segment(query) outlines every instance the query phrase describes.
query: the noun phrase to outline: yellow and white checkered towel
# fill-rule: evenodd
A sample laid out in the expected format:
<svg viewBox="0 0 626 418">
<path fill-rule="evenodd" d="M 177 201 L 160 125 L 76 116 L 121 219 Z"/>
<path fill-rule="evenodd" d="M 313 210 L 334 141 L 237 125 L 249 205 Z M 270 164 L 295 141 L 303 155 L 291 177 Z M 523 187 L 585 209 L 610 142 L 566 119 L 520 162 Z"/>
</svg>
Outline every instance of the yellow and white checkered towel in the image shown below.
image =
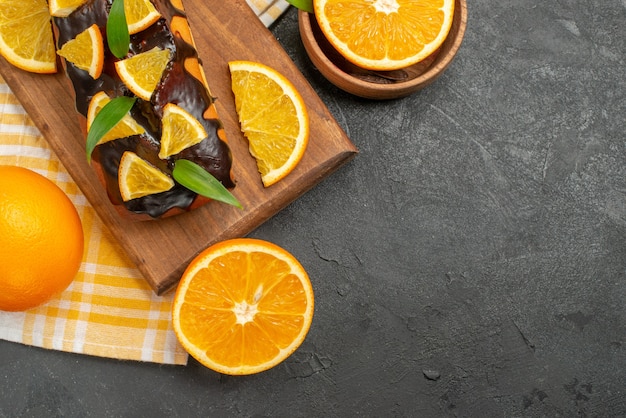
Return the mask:
<svg viewBox="0 0 626 418">
<path fill-rule="evenodd" d="M 285 12 L 289 5 L 285 0 L 246 0 L 248 4 L 256 13 L 260 20 L 264 23 L 266 27 L 270 26 L 280 15 Z"/>
<path fill-rule="evenodd" d="M 85 253 L 78 275 L 68 289 L 44 305 L 24 312 L 0 312 L 0 339 L 44 348 L 104 357 L 169 364 L 186 364 L 189 356 L 178 343 L 171 325 L 172 294 L 160 297 L 155 294 L 94 211 L 3 79 L 0 77 L 0 165 L 17 165 L 29 168 L 51 179 L 69 196 L 80 214 L 85 236 Z M 283 0 L 247 0 L 265 25 L 269 26 L 289 5 Z"/>
</svg>

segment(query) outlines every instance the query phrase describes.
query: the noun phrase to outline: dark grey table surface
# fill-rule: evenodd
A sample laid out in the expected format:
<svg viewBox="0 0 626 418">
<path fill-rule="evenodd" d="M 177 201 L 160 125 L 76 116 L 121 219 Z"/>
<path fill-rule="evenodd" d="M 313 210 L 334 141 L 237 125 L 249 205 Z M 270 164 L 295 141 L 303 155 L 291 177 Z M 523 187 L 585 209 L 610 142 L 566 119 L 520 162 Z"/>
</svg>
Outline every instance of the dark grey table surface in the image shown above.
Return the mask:
<svg viewBox="0 0 626 418">
<path fill-rule="evenodd" d="M 294 254 L 310 273 L 316 296 L 315 320 L 303 346 L 284 363 L 267 372 L 247 377 L 224 377 L 191 361 L 187 367 L 124 362 L 44 350 L 0 341 L 0 416 L 145 417 L 233 416 L 254 417 L 362 416 L 427 417 L 626 417 L 626 0 L 480 0 L 469 2 L 469 24 L 461 50 L 445 74 L 425 90 L 398 101 L 376 102 L 355 98 L 333 87 L 315 70 L 305 54 L 298 35 L 296 10 L 291 10 L 271 29 L 361 152 L 357 158 L 251 234 L 279 244 Z"/>
</svg>

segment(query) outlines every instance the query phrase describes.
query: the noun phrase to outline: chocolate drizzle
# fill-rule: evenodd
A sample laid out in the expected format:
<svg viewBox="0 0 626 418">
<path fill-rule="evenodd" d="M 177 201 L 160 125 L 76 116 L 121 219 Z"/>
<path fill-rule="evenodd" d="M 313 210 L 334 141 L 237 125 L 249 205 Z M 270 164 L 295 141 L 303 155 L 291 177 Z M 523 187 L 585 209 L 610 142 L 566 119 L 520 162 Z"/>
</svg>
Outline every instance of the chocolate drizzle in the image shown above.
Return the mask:
<svg viewBox="0 0 626 418">
<path fill-rule="evenodd" d="M 218 134 L 224 128 L 217 118 L 206 118 L 207 110 L 215 102 L 203 84 L 185 69 L 185 60 L 198 58 L 196 49 L 171 29 L 172 18 L 178 17 L 186 19 L 184 11 L 177 9 L 167 0 L 153 0 L 153 4 L 162 15 L 161 19 L 142 32 L 132 35 L 128 57 L 150 50 L 156 46 L 172 51 L 172 57 L 150 101 L 138 99 L 130 113 L 146 131 L 143 135 L 114 140 L 97 146 L 92 155 L 93 162 L 102 168 L 109 198 L 116 205 L 124 205 L 129 211 L 157 218 L 174 208 L 188 210 L 198 195 L 178 184 L 170 191 L 123 202 L 120 196 L 117 177 L 119 162 L 124 151 L 132 151 L 170 175 L 176 159 L 181 158 L 191 160 L 202 166 L 227 187 L 234 187 L 231 175 L 232 156 L 229 148 Z M 94 23 L 100 27 L 105 42 L 105 67 L 101 76 L 95 81 L 86 72 L 77 68 L 69 62 L 65 63 L 66 74 L 73 85 L 77 111 L 86 118 L 90 100 L 97 92 L 104 91 L 111 97 L 132 94 L 117 75 L 114 64 L 116 59 L 106 47 L 106 23 L 112 0 L 90 0 L 65 18 L 53 18 L 58 33 L 57 42 L 59 48 Z M 166 160 L 158 159 L 161 118 L 166 103 L 175 103 L 194 115 L 203 125 L 208 135 L 203 141 Z"/>
</svg>

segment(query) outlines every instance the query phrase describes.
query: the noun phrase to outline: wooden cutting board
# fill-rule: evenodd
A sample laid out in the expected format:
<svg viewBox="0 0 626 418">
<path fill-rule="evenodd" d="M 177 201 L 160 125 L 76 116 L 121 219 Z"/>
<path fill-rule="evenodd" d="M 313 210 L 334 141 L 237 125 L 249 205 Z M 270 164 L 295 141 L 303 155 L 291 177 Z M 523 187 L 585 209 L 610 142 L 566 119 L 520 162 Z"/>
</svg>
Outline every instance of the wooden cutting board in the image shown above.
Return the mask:
<svg viewBox="0 0 626 418">
<path fill-rule="evenodd" d="M 243 0 L 184 0 L 191 27 L 213 96 L 217 97 L 217 108 L 224 125 L 234 157 L 234 173 L 237 184 L 233 192 L 243 205 L 244 210 L 213 202 L 191 212 L 158 221 L 135 222 L 122 219 L 110 203 L 93 170 L 86 162 L 83 138 L 64 74 L 48 75 L 30 74 L 10 66 L 4 59 L 0 59 L 0 72 L 82 191 L 157 294 L 163 294 L 174 287 L 191 259 L 210 244 L 222 240 L 246 235 L 318 183 L 355 155 L 357 150 L 274 37 L 263 25 Z M 305 154 L 298 167 L 283 180 L 268 188 L 263 187 L 253 159 L 248 152 L 246 140 L 240 132 L 231 91 L 227 62 L 236 59 L 259 61 L 277 69 L 293 82 L 304 98 L 310 117 L 310 140 Z"/>
</svg>

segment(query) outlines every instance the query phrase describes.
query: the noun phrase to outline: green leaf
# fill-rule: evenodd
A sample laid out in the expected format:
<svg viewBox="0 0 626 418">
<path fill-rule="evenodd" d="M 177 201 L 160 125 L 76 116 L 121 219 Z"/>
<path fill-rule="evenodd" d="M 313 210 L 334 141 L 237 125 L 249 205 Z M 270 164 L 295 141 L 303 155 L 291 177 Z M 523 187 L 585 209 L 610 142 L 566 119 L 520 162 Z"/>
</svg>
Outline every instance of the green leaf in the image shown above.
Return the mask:
<svg viewBox="0 0 626 418">
<path fill-rule="evenodd" d="M 286 1 L 297 8 L 309 13 L 314 13 L 313 4 L 313 0 L 288 0 Z"/>
<path fill-rule="evenodd" d="M 172 173 L 175 180 L 182 185 L 192 191 L 208 198 L 232 205 L 242 209 L 241 203 L 212 175 L 199 165 L 191 161 L 183 159 L 180 159 L 175 162 L 174 168 Z"/>
<path fill-rule="evenodd" d="M 124 9 L 124 0 L 114 0 L 112 4 L 106 26 L 107 39 L 109 48 L 115 57 L 122 59 L 128 53 L 130 42 L 130 37 Z"/>
<path fill-rule="evenodd" d="M 112 99 L 98 112 L 89 129 L 86 141 L 86 150 L 88 163 L 91 161 L 91 154 L 102 137 L 108 133 L 113 127 L 117 125 L 130 110 L 136 101 L 136 98 L 121 96 Z"/>
</svg>

